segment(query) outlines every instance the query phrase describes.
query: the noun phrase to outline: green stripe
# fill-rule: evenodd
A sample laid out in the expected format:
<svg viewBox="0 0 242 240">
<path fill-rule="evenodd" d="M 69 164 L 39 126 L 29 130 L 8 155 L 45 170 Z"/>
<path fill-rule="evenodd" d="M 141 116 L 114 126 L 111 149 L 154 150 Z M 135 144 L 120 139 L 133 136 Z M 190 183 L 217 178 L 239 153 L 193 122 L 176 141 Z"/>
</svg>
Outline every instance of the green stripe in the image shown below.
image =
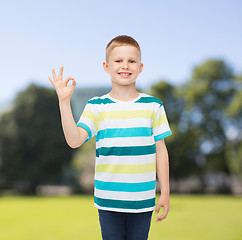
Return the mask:
<svg viewBox="0 0 242 240">
<path fill-rule="evenodd" d="M 162 101 L 155 97 L 141 97 L 140 99 L 135 102 L 136 103 L 151 103 L 155 102 L 161 105 L 162 106 L 163 105 Z"/>
<path fill-rule="evenodd" d="M 108 156 L 114 155 L 115 156 L 132 156 L 143 155 L 152 154 L 156 152 L 156 148 L 154 143 L 153 145 L 141 146 L 137 146 L 119 147 L 101 147 L 98 149 L 99 155 Z"/>
<path fill-rule="evenodd" d="M 163 105 L 162 101 L 155 97 L 142 97 L 136 101 L 134 102 L 137 103 L 151 103 L 155 102 L 161 105 L 161 106 Z M 116 103 L 109 98 L 96 98 L 98 99 L 93 99 L 88 101 L 87 103 L 94 104 L 105 104 Z"/>
<path fill-rule="evenodd" d="M 106 104 L 115 103 L 115 102 L 108 98 L 104 98 L 104 99 L 99 98 L 97 99 L 93 99 L 88 101 L 88 103 L 93 104 Z"/>
<path fill-rule="evenodd" d="M 96 156 L 98 159 L 99 156 L 99 152 L 97 148 L 96 150 Z M 96 136 L 95 137 L 96 139 Z"/>
<path fill-rule="evenodd" d="M 98 205 L 102 207 L 114 208 L 127 209 L 140 209 L 154 207 L 155 205 L 155 198 L 148 199 L 144 200 L 137 201 L 132 201 L 116 200 L 99 198 L 95 196 L 94 197 L 94 202 Z"/>
</svg>

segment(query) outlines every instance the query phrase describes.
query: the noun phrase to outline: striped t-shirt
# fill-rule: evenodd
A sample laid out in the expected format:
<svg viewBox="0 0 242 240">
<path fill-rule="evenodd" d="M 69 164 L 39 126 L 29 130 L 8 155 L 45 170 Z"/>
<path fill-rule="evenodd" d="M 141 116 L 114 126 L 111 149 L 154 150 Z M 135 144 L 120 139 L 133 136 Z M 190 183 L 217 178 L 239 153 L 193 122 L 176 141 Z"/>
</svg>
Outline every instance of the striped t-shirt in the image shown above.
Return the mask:
<svg viewBox="0 0 242 240">
<path fill-rule="evenodd" d="M 99 209 L 121 212 L 140 212 L 153 211 L 155 207 L 156 187 L 156 151 L 155 142 L 164 138 L 172 134 L 167 119 L 164 107 L 161 101 L 157 98 L 141 92 L 138 97 L 131 101 L 120 101 L 113 98 L 108 94 L 98 97 L 94 97 L 88 101 L 78 122 L 77 126 L 84 128 L 88 133 L 87 142 L 95 135 L 96 141 L 95 185 L 94 188 L 94 205 Z"/>
</svg>

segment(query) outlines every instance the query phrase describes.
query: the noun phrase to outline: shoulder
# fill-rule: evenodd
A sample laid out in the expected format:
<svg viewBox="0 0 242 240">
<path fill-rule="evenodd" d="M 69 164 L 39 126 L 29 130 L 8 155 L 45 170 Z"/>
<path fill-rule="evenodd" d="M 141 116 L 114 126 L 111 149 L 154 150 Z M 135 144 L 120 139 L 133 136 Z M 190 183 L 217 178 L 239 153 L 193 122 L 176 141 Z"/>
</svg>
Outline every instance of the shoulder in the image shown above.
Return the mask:
<svg viewBox="0 0 242 240">
<path fill-rule="evenodd" d="M 140 103 L 153 103 L 155 105 L 159 105 L 159 107 L 163 105 L 162 101 L 156 97 L 153 96 L 145 93 L 142 93 L 142 95 L 140 99 L 135 102 Z"/>
</svg>

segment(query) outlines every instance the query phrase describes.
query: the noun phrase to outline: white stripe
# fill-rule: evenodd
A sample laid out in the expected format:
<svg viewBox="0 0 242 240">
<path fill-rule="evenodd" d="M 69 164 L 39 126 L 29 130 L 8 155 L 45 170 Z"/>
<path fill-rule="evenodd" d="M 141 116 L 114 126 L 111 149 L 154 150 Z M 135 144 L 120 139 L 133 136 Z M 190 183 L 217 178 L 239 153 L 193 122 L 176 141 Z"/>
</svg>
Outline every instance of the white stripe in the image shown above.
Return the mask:
<svg viewBox="0 0 242 240">
<path fill-rule="evenodd" d="M 97 116 L 95 109 L 95 108 L 94 104 L 87 104 L 84 109 L 83 112 L 86 110 L 90 111 L 95 115 Z"/>
<path fill-rule="evenodd" d="M 106 104 L 102 105 L 98 104 L 94 104 L 97 106 L 98 112 L 102 112 L 104 108 L 106 112 L 113 111 L 121 111 L 125 110 L 126 111 L 143 110 L 154 110 L 158 108 L 159 108 L 160 104 L 156 103 L 157 102 L 153 102 L 151 103 L 139 103 L 121 104 L 117 103 L 111 104 Z M 154 107 L 155 105 L 155 109 Z"/>
<path fill-rule="evenodd" d="M 129 119 L 106 119 L 102 121 L 99 121 L 99 130 L 102 130 L 108 128 L 123 128 L 140 127 L 151 127 L 153 120 L 150 118 L 133 118 Z"/>
<path fill-rule="evenodd" d="M 97 132 L 96 129 L 94 122 L 87 117 L 81 117 L 77 124 L 80 122 L 81 123 L 83 123 L 87 125 L 90 129 L 92 133 L 92 136 L 95 136 Z"/>
<path fill-rule="evenodd" d="M 156 206 L 148 208 L 136 209 L 128 209 L 112 208 L 104 207 L 100 206 L 95 203 L 94 202 L 94 206 L 98 208 L 98 209 L 111 211 L 118 212 L 125 212 L 134 213 L 138 213 L 152 211 L 156 208 L 154 207 Z"/>
<path fill-rule="evenodd" d="M 156 135 L 158 135 L 170 130 L 170 128 L 168 122 L 165 123 L 160 125 L 155 128 L 153 128 L 153 136 Z"/>
<path fill-rule="evenodd" d="M 110 191 L 100 190 L 95 188 L 94 191 L 94 195 L 99 198 L 117 200 L 125 200 L 129 201 L 142 200 L 150 199 L 155 197 L 155 192 L 156 194 L 155 188 L 154 190 L 139 192 L 128 192 Z"/>
<path fill-rule="evenodd" d="M 132 165 L 145 164 L 152 163 L 156 162 L 156 154 L 154 153 L 155 154 L 143 155 L 142 157 L 138 156 L 101 156 L 98 158 L 96 158 L 96 165 L 106 164 L 119 165 Z"/>
<path fill-rule="evenodd" d="M 151 135 L 150 137 L 133 137 L 113 138 L 109 138 L 101 139 L 97 142 L 96 143 L 96 147 L 98 148 L 102 146 L 103 147 L 115 147 L 132 146 L 143 146 L 155 144 L 154 139 Z"/>
<path fill-rule="evenodd" d="M 152 172 L 139 174 L 125 174 L 109 173 L 99 172 L 95 172 L 95 180 L 117 182 L 131 183 L 135 183 L 151 181 L 156 180 L 156 172 Z"/>
<path fill-rule="evenodd" d="M 157 111 L 157 113 L 155 119 L 159 118 L 160 116 L 165 114 L 165 110 L 163 104 Z"/>
</svg>

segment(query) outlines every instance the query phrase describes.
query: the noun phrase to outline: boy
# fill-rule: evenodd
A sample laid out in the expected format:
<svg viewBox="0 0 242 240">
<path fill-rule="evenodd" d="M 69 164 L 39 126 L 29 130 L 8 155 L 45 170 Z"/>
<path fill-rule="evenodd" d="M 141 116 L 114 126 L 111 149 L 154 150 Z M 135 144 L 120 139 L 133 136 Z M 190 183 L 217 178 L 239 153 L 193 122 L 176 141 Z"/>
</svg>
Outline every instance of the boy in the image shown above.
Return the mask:
<svg viewBox="0 0 242 240">
<path fill-rule="evenodd" d="M 53 68 L 53 81 L 49 76 L 49 79 L 55 88 L 59 99 L 59 104 L 64 135 L 69 146 L 76 149 L 95 135 L 96 141 L 96 158 L 95 175 L 94 204 L 98 209 L 100 225 L 103 239 L 119 240 L 128 239 L 142 240 L 148 238 L 152 213 L 155 208 L 156 171 L 161 187 L 161 196 L 157 204 L 155 212 L 159 213 L 161 206 L 164 210 L 163 214 L 157 217 L 157 222 L 162 221 L 167 215 L 169 211 L 169 170 L 168 155 L 164 140 L 171 133 L 162 102 L 158 99 L 144 93 L 139 93 L 134 86 L 138 75 L 142 72 L 143 66 L 141 62 L 141 50 L 136 40 L 129 36 L 121 35 L 111 40 L 106 47 L 106 59 L 103 63 L 104 71 L 110 75 L 113 89 L 108 93 L 100 97 L 94 97 L 88 101 L 77 125 L 73 118 L 70 105 L 70 99 L 77 83 L 74 78 L 69 77 L 62 82 L 63 66 L 60 68 L 58 79 Z M 72 80 L 72 85 L 68 88 L 67 83 Z"/>
</svg>

